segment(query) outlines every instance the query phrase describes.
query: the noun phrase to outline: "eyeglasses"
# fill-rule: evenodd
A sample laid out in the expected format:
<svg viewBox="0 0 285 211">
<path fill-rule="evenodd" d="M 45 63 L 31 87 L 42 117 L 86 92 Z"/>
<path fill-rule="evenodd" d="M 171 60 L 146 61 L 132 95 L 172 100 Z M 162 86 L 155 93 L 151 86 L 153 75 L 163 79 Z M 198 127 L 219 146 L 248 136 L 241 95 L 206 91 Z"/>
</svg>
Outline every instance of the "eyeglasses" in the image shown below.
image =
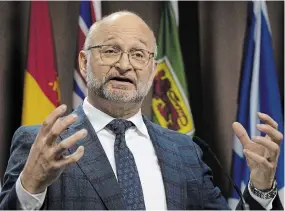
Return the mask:
<svg viewBox="0 0 285 211">
<path fill-rule="evenodd" d="M 129 51 L 126 52 L 121 50 L 118 46 L 110 45 L 95 45 L 97 46 L 92 46 L 87 49 L 88 50 L 95 48 L 98 48 L 100 53 L 101 60 L 107 65 L 113 65 L 117 63 L 122 57 L 123 53 L 127 53 L 128 57 L 130 63 L 134 68 L 141 69 L 147 65 L 149 61 L 154 55 L 154 53 L 143 49 L 133 49 Z"/>
</svg>

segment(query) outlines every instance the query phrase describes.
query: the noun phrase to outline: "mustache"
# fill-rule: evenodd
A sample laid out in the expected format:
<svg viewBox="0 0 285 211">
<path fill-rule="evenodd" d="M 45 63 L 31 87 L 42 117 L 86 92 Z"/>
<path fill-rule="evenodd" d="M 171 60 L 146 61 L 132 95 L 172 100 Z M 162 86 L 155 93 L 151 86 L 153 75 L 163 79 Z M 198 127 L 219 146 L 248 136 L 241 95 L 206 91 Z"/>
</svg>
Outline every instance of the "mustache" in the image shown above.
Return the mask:
<svg viewBox="0 0 285 211">
<path fill-rule="evenodd" d="M 124 76 L 116 74 L 113 74 L 109 75 L 105 77 L 105 82 L 103 83 L 107 83 L 111 80 L 117 80 L 128 81 L 135 85 L 136 85 L 137 82 L 135 78 L 130 76 Z"/>
</svg>

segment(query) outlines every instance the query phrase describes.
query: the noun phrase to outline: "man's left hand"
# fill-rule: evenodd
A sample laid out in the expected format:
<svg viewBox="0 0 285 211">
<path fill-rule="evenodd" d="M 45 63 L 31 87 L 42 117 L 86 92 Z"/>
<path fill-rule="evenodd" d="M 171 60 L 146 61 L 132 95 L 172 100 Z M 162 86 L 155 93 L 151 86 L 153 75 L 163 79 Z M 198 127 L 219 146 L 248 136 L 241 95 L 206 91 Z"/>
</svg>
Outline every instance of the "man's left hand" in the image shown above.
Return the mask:
<svg viewBox="0 0 285 211">
<path fill-rule="evenodd" d="M 271 117 L 266 114 L 262 113 L 258 113 L 259 120 L 263 120 L 264 124 L 257 124 L 257 129 L 267 135 L 263 136 L 252 137 L 252 142 L 245 129 L 240 123 L 236 122 L 233 123 L 233 128 L 238 138 L 243 146 L 243 151 L 245 155 L 248 165 L 250 169 L 250 181 L 257 189 L 262 190 L 269 189 L 272 187 L 275 176 L 276 169 L 280 152 L 280 146 L 283 136 L 277 129 L 278 125 Z"/>
</svg>

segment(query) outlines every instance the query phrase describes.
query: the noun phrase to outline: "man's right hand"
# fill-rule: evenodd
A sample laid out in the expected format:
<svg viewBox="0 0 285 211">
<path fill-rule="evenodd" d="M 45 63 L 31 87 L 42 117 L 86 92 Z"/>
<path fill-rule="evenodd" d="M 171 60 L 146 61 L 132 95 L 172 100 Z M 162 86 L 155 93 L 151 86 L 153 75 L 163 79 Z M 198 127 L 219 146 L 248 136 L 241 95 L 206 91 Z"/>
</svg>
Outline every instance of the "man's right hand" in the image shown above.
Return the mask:
<svg viewBox="0 0 285 211">
<path fill-rule="evenodd" d="M 63 171 L 65 167 L 76 162 L 83 156 L 84 152 L 84 147 L 80 146 L 74 153 L 68 156 L 63 156 L 63 152 L 74 145 L 80 140 L 87 135 L 87 131 L 83 129 L 77 132 L 71 136 L 57 144 L 56 141 L 57 138 L 67 127 L 75 122 L 78 117 L 74 114 L 69 115 L 63 118 L 59 118 L 66 112 L 66 105 L 61 105 L 52 112 L 48 116 L 44 121 L 38 133 L 35 141 L 32 146 L 26 163 L 21 175 L 21 182 L 25 190 L 32 194 L 42 193 L 50 185 L 58 178 Z"/>
</svg>

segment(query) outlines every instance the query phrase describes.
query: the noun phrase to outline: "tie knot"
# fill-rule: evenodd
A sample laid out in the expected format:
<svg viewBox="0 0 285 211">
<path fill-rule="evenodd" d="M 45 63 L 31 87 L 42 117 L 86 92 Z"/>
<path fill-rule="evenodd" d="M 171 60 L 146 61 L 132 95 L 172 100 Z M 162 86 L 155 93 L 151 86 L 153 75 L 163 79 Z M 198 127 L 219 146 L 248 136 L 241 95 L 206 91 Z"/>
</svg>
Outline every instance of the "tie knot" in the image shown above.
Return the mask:
<svg viewBox="0 0 285 211">
<path fill-rule="evenodd" d="M 112 131 L 117 135 L 122 134 L 124 134 L 126 130 L 135 125 L 130 121 L 122 119 L 116 119 L 112 120 L 108 125 L 105 126 Z"/>
</svg>

